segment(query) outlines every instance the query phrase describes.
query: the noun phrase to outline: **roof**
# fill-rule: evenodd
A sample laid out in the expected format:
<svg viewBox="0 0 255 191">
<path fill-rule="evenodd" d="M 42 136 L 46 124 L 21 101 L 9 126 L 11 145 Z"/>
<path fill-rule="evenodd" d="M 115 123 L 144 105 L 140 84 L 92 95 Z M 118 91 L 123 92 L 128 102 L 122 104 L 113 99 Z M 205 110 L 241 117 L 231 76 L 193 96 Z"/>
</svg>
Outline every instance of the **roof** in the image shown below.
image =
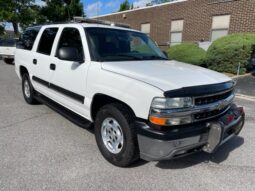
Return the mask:
<svg viewBox="0 0 255 191">
<path fill-rule="evenodd" d="M 70 27 L 80 25 L 85 28 L 93 28 L 91 27 L 101 28 L 116 29 L 130 31 L 137 32 L 141 33 L 141 31 L 135 30 L 130 28 L 126 28 L 122 27 L 114 26 L 99 24 L 83 23 L 68 23 L 56 24 L 52 23 L 52 24 L 39 25 L 33 26 L 28 27 L 26 30 L 34 29 L 35 28 L 39 30 L 43 27 L 50 27 L 48 26 L 55 27 L 59 27 L 63 26 Z"/>
<path fill-rule="evenodd" d="M 174 4 L 189 1 L 187 0 L 172 0 L 174 1 L 159 4 L 145 7 L 137 8 L 129 10 L 118 12 L 107 14 L 101 15 L 90 17 L 91 19 L 103 17 L 114 15 L 123 14 L 131 12 L 133 12 L 147 9 L 151 9 L 152 8 L 164 6 Z"/>
<path fill-rule="evenodd" d="M 37 25 L 31 26 L 26 29 L 30 30 L 28 29 L 33 29 L 35 28 L 40 29 L 42 27 L 52 26 L 53 27 L 59 27 L 64 25 L 65 26 L 75 26 L 80 25 L 85 28 L 92 27 L 97 27 L 106 28 L 117 29 L 133 31 L 139 32 L 141 31 L 134 30 L 130 28 L 127 28 L 127 26 L 121 23 L 115 23 L 107 21 L 95 20 L 94 24 L 92 21 L 94 20 L 90 19 L 89 22 L 73 22 L 55 23 L 48 23 L 41 25 Z"/>
</svg>

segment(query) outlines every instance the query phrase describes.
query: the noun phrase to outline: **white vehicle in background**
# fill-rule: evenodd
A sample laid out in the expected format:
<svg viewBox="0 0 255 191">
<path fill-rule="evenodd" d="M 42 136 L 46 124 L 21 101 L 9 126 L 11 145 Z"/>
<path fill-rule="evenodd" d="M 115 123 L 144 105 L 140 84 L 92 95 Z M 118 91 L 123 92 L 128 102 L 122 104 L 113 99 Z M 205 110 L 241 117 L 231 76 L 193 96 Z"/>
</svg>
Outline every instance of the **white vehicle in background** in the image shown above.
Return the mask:
<svg viewBox="0 0 255 191">
<path fill-rule="evenodd" d="M 123 26 L 85 19 L 82 23 L 75 23 L 55 24 L 31 27 L 26 30 L 17 45 L 15 56 L 15 68 L 17 74 L 22 81 L 23 94 L 26 102 L 31 105 L 37 101 L 47 104 L 75 123 L 83 127 L 89 127 L 93 124 L 98 147 L 105 159 L 117 166 L 127 166 L 139 158 L 150 161 L 167 160 L 200 151 L 212 153 L 221 145 L 234 136 L 239 134 L 244 124 L 244 112 L 242 107 L 238 107 L 233 103 L 235 82 L 225 75 L 200 67 L 169 60 L 150 38 L 145 34 Z"/>
<path fill-rule="evenodd" d="M 0 56 L 6 63 L 11 64 L 14 62 L 14 56 L 16 48 L 16 40 L 14 39 L 0 39 Z"/>
</svg>

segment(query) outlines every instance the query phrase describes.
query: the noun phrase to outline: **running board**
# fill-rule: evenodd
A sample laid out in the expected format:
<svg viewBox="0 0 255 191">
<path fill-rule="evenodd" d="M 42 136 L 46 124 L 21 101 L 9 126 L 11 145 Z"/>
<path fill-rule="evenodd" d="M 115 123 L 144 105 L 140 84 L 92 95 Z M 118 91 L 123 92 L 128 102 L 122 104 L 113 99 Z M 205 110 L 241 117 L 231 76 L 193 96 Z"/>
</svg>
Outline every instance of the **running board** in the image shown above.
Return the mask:
<svg viewBox="0 0 255 191">
<path fill-rule="evenodd" d="M 43 95 L 38 93 L 39 94 L 35 96 L 36 100 L 37 100 L 41 103 L 48 106 L 49 107 L 53 110 L 57 112 L 70 121 L 74 123 L 80 127 L 85 128 L 91 128 L 91 124 L 93 124 L 88 120 L 84 118 L 70 110 L 57 103 Z"/>
</svg>

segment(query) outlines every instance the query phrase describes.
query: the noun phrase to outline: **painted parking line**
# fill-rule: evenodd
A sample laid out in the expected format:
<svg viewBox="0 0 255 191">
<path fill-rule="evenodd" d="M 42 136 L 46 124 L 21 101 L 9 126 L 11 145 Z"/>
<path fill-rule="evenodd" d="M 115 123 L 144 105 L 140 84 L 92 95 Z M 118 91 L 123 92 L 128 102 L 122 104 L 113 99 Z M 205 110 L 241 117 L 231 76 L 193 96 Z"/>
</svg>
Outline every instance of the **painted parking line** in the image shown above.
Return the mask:
<svg viewBox="0 0 255 191">
<path fill-rule="evenodd" d="M 254 96 L 250 96 L 242 94 L 236 94 L 236 98 L 243 99 L 244 100 L 251 101 L 255 102 L 255 97 Z"/>
</svg>

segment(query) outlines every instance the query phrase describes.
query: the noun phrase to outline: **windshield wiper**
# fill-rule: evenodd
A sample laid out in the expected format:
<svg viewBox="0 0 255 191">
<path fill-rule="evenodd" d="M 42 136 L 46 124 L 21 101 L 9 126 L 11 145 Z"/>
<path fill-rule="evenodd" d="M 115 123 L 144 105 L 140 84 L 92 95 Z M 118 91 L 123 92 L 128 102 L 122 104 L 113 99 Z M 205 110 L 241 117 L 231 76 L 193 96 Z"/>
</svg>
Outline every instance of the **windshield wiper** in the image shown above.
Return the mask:
<svg viewBox="0 0 255 191">
<path fill-rule="evenodd" d="M 143 60 L 143 58 L 139 56 L 132 55 L 120 53 L 115 55 L 117 56 L 121 56 L 134 59 L 137 60 Z"/>
<path fill-rule="evenodd" d="M 151 60 L 170 60 L 168 58 L 160 57 L 162 56 L 150 55 L 152 56 L 147 56 L 146 59 Z"/>
</svg>

